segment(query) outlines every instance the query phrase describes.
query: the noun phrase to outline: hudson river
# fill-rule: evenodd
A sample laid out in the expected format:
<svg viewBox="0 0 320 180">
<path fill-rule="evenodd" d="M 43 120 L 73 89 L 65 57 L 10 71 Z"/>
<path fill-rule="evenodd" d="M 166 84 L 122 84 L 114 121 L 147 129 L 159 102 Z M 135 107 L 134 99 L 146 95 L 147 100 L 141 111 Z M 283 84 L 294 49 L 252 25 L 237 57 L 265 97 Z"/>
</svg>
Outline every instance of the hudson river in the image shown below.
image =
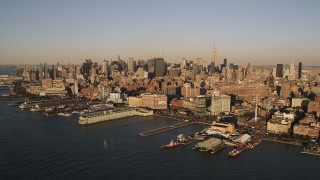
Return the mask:
<svg viewBox="0 0 320 180">
<path fill-rule="evenodd" d="M 139 137 L 139 132 L 152 129 L 178 122 L 175 120 L 157 117 L 138 117 L 128 118 L 87 126 L 81 126 L 77 125 L 78 116 L 65 117 L 55 116 L 48 117 L 44 115 L 26 110 L 21 110 L 17 107 L 7 105 L 16 101 L 0 100 L 0 179 L 135 179 L 319 179 L 320 173 L 318 167 L 320 163 L 320 157 L 309 155 L 300 154 L 301 147 L 294 146 L 264 141 L 254 149 L 246 151 L 234 159 L 227 156 L 231 148 L 226 148 L 213 155 L 192 150 L 193 144 L 178 147 L 168 150 L 161 149 L 159 146 L 167 143 L 181 133 L 190 134 L 203 129 L 203 125 L 192 125 L 150 137 Z"/>
</svg>

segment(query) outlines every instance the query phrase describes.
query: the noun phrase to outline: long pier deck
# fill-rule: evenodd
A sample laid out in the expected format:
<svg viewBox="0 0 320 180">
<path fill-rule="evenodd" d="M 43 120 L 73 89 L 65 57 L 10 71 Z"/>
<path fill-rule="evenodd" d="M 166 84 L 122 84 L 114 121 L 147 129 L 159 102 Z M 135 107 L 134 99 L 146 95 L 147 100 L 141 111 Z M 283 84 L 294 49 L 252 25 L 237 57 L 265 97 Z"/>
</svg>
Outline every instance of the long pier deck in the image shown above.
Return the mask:
<svg viewBox="0 0 320 180">
<path fill-rule="evenodd" d="M 188 122 L 183 122 L 176 124 L 163 127 L 152 130 L 147 131 L 139 133 L 140 136 L 151 136 L 162 133 L 168 131 L 182 127 L 193 124 L 195 123 L 191 122 L 187 121 Z"/>
</svg>

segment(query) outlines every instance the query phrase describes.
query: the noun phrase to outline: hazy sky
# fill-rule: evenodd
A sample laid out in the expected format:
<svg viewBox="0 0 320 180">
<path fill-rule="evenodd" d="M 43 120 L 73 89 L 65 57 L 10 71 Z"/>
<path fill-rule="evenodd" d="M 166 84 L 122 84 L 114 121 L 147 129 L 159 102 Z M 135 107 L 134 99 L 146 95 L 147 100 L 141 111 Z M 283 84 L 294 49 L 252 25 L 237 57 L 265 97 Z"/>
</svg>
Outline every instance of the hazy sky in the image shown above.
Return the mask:
<svg viewBox="0 0 320 180">
<path fill-rule="evenodd" d="M 137 59 L 147 59 L 151 57 L 159 56 L 161 51 L 165 60 L 180 62 L 182 57 L 191 60 L 201 56 L 204 60 L 210 61 L 212 47 L 215 40 L 220 64 L 225 57 L 230 62 L 241 64 L 249 62 L 256 64 L 263 64 L 288 63 L 301 61 L 306 65 L 320 65 L 320 0 L 314 0 L 192 0 L 116 0 L 112 1 L 102 0 L 0 0 L 0 64 L 11 64 L 15 63 L 26 64 L 44 62 L 51 63 L 82 63 L 87 57 L 101 63 L 103 59 L 116 59 L 118 54 L 125 59 L 131 56 Z"/>
</svg>

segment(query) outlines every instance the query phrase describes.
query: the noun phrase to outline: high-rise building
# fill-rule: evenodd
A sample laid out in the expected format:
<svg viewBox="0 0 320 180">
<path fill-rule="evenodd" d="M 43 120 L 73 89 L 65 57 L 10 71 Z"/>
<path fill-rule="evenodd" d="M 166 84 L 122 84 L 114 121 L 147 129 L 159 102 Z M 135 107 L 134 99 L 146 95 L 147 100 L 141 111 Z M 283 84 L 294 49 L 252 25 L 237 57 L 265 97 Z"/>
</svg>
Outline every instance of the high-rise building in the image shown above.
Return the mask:
<svg viewBox="0 0 320 180">
<path fill-rule="evenodd" d="M 91 59 L 86 59 L 84 63 L 83 64 L 82 69 L 82 73 L 85 79 L 88 80 L 88 79 L 90 72 L 92 64 L 93 64 Z"/>
<path fill-rule="evenodd" d="M 41 62 L 38 67 L 39 77 L 39 81 L 42 81 L 43 79 L 43 66 Z"/>
<path fill-rule="evenodd" d="M 294 80 L 296 77 L 296 73 L 295 68 L 293 62 L 292 60 L 292 62 L 289 69 L 289 74 L 288 79 L 290 80 Z"/>
<path fill-rule="evenodd" d="M 154 71 L 155 77 L 162 77 L 164 74 L 165 70 L 164 59 L 162 58 L 155 58 L 154 61 Z"/>
<path fill-rule="evenodd" d="M 227 95 L 221 95 L 219 96 L 212 96 L 211 107 L 211 113 L 214 115 L 216 115 L 223 112 L 230 112 L 231 102 L 231 97 Z"/>
<path fill-rule="evenodd" d="M 43 70 L 44 74 L 43 78 L 45 79 L 49 77 L 48 74 L 48 70 L 47 63 L 44 63 L 44 65 Z"/>
<path fill-rule="evenodd" d="M 195 77 L 198 73 L 199 75 L 198 64 L 196 62 L 193 62 L 192 66 L 194 77 L 195 80 Z"/>
<path fill-rule="evenodd" d="M 56 79 L 56 67 L 53 65 L 52 64 L 50 71 L 50 77 L 52 80 Z"/>
<path fill-rule="evenodd" d="M 228 66 L 227 65 L 227 59 L 224 59 L 224 67 Z"/>
<path fill-rule="evenodd" d="M 276 69 L 276 77 L 281 77 L 282 79 L 283 75 L 283 64 L 277 64 Z"/>
<path fill-rule="evenodd" d="M 128 61 L 128 71 L 132 73 L 133 73 L 135 69 L 135 63 L 133 57 L 130 57 Z"/>
<path fill-rule="evenodd" d="M 108 72 L 108 67 L 109 69 L 108 65 L 109 67 L 108 62 L 109 61 L 104 60 L 102 63 L 102 72 L 107 78 L 109 74 Z"/>
<path fill-rule="evenodd" d="M 210 72 L 213 73 L 215 72 L 215 68 L 217 67 L 215 67 L 217 63 L 217 51 L 215 46 L 215 42 L 214 45 L 214 46 L 212 50 L 211 59 L 210 68 Z"/>
<path fill-rule="evenodd" d="M 290 85 L 290 83 L 288 82 L 284 83 L 281 84 L 280 94 L 280 98 L 285 99 L 291 96 Z"/>
<path fill-rule="evenodd" d="M 299 62 L 298 76 L 298 78 L 299 80 L 302 76 L 302 62 Z"/>
</svg>

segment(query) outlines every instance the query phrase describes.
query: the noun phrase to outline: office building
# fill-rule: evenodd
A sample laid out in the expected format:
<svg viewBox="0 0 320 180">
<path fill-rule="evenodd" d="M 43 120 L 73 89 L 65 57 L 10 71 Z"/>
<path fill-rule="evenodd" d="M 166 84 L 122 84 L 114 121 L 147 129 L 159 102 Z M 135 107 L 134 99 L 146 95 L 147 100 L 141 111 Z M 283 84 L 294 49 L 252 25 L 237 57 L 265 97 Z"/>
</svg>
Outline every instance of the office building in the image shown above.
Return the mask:
<svg viewBox="0 0 320 180">
<path fill-rule="evenodd" d="M 282 79 L 283 75 L 283 64 L 277 64 L 276 69 L 276 77 L 281 77 Z"/>
<path fill-rule="evenodd" d="M 299 62 L 298 74 L 298 78 L 299 80 L 302 76 L 302 62 Z"/>
</svg>

